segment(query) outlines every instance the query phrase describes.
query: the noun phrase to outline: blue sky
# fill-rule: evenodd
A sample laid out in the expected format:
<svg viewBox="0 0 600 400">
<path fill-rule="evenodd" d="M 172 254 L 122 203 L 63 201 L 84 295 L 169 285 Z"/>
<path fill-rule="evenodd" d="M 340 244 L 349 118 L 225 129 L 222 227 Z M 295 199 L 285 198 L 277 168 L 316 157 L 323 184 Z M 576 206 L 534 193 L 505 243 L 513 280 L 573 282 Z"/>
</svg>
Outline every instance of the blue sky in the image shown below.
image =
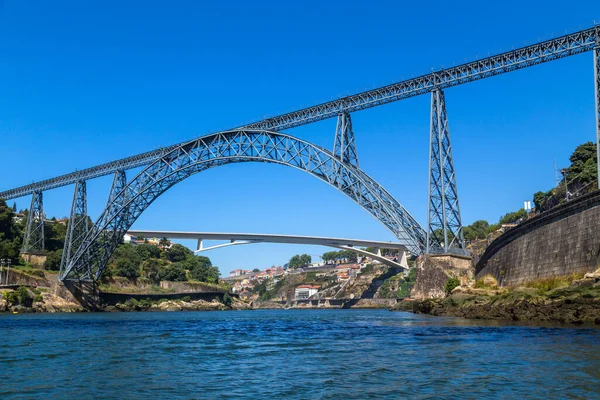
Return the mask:
<svg viewBox="0 0 600 400">
<path fill-rule="evenodd" d="M 93 3 L 73 1 L 0 1 L 0 155 L 3 165 L 0 186 L 3 190 L 236 126 L 394 82 L 543 39 L 587 27 L 600 20 L 600 2 L 583 0 L 571 8 L 558 1 L 484 3 L 472 8 L 441 2 L 426 3 L 387 1 L 220 2 L 110 1 Z M 554 183 L 553 162 L 567 166 L 569 155 L 578 144 L 595 139 L 592 54 L 585 54 L 446 90 L 446 97 L 463 221 L 466 225 L 480 218 L 495 221 L 506 212 L 516 210 L 538 190 L 548 190 Z M 300 171 L 275 165 L 245 164 L 217 168 L 192 177 L 165 193 L 140 218 L 133 227 L 144 229 L 278 233 L 337 236 L 391 241 L 395 237 L 369 214 L 338 191 Z M 426 222 L 429 112 L 430 96 L 422 96 L 352 114 L 361 167 L 399 200 L 425 226 Z M 224 274 L 235 268 L 260 268 L 284 263 L 294 254 L 302 252 L 317 255 L 329 250 L 318 246 L 264 245 L 235 246 L 207 253 Z M 294 135 L 330 149 L 333 145 L 335 119 L 289 130 Z M 67 187 L 45 192 L 45 208 L 47 215 L 67 216 L 74 187 Z M 94 220 L 106 202 L 111 177 L 88 181 L 89 210 Z M 28 207 L 30 198 L 16 199 L 20 208 Z"/>
</svg>

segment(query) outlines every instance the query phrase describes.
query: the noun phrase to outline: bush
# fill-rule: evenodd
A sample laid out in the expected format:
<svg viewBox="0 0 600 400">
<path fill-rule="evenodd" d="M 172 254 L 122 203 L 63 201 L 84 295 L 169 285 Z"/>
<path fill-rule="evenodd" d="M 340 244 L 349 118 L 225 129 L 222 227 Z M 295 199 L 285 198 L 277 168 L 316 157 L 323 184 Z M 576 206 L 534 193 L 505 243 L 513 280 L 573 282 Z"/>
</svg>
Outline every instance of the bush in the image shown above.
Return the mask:
<svg viewBox="0 0 600 400">
<path fill-rule="evenodd" d="M 58 249 L 60 250 L 49 252 L 45 261 L 43 265 L 45 270 L 57 271 L 61 268 L 60 267 L 62 256 L 62 249 Z"/>
<path fill-rule="evenodd" d="M 182 265 L 178 263 L 174 263 L 162 269 L 159 274 L 160 280 L 176 282 L 183 282 L 187 281 L 186 272 Z"/>
<path fill-rule="evenodd" d="M 189 296 L 184 296 L 181 300 L 184 302 L 189 302 L 191 301 L 191 297 Z"/>
<path fill-rule="evenodd" d="M 42 302 L 43 300 L 43 296 L 42 298 L 41 294 L 35 294 L 33 300 L 33 302 Z"/>
<path fill-rule="evenodd" d="M 445 289 L 446 295 L 449 295 L 452 291 L 455 288 L 459 286 L 460 286 L 460 281 L 456 278 L 449 278 L 445 285 Z"/>
<path fill-rule="evenodd" d="M 225 293 L 223 297 L 223 301 L 222 302 L 225 306 L 230 307 L 231 307 L 233 301 L 231 297 L 228 293 Z"/>
<path fill-rule="evenodd" d="M 119 276 L 125 277 L 129 279 L 137 279 L 140 275 L 139 268 L 131 260 L 123 258 L 119 258 L 121 259 L 117 259 L 115 269 L 115 274 Z"/>
</svg>

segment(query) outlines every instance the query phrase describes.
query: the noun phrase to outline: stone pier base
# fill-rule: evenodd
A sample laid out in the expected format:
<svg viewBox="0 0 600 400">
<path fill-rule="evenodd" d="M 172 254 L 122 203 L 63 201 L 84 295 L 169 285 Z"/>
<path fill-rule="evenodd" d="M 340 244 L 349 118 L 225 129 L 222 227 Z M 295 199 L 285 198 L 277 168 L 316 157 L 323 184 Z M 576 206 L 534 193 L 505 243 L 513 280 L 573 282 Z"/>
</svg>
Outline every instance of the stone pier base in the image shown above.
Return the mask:
<svg viewBox="0 0 600 400">
<path fill-rule="evenodd" d="M 462 286 L 474 278 L 474 267 L 472 266 L 471 257 L 461 256 L 449 254 L 442 254 L 440 255 L 422 255 L 417 258 L 416 263 L 416 282 L 411 293 L 411 297 L 420 300 L 431 298 L 441 298 L 445 297 L 445 292 L 444 288 L 448 280 L 452 278 L 459 279 Z"/>
</svg>

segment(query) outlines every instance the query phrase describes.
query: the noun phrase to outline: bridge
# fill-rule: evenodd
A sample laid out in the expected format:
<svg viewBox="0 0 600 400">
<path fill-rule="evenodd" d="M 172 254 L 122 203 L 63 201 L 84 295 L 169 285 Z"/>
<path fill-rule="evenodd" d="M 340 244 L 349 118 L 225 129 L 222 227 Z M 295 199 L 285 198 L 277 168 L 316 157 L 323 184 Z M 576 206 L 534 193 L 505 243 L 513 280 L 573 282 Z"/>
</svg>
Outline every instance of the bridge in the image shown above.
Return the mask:
<svg viewBox="0 0 600 400">
<path fill-rule="evenodd" d="M 196 253 L 235 245 L 265 243 L 277 243 L 296 244 L 319 245 L 352 251 L 362 256 L 367 256 L 393 268 L 408 269 L 407 257 L 408 249 L 404 244 L 392 242 L 374 241 L 355 239 L 311 236 L 264 234 L 242 233 L 185 232 L 174 231 L 129 230 L 128 234 L 135 236 L 177 239 L 192 239 L 197 240 L 197 248 Z M 399 254 L 399 263 L 382 256 L 381 249 L 390 249 L 397 250 Z M 229 242 L 208 247 L 203 246 L 203 240 L 227 241 Z M 374 253 L 362 248 L 375 248 Z"/>
<path fill-rule="evenodd" d="M 411 253 L 452 253 L 465 254 L 465 248 L 444 92 L 448 88 L 587 52 L 593 52 L 596 140 L 600 157 L 600 26 L 596 25 L 590 28 L 450 68 L 433 71 L 428 74 L 275 117 L 268 118 L 251 124 L 67 174 L 0 192 L 0 198 L 10 199 L 31 195 L 32 199 L 22 252 L 27 253 L 44 252 L 44 226 L 43 192 L 58 187 L 75 184 L 69 223 L 59 280 L 97 280 L 123 236 L 147 207 L 164 192 L 180 181 L 212 167 L 241 162 L 268 162 L 300 169 L 326 182 L 352 199 L 386 226 Z M 421 95 L 431 93 L 429 161 L 429 182 L 427 227 L 423 228 L 397 200 L 372 178 L 359 168 L 358 155 L 355 144 L 351 113 Z M 337 118 L 333 152 L 281 132 L 288 129 L 333 117 Z M 88 224 L 86 181 L 109 174 L 114 175 L 106 207 L 94 224 Z M 126 171 L 138 167 L 143 168 L 133 179 L 127 180 Z"/>
</svg>

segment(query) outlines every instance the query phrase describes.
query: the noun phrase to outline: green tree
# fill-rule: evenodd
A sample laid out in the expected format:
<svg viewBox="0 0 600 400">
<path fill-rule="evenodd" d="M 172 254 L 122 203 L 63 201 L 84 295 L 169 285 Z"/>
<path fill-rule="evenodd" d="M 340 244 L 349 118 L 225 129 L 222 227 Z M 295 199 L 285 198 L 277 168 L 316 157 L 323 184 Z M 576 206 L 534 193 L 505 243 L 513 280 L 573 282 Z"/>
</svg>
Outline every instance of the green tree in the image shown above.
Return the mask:
<svg viewBox="0 0 600 400">
<path fill-rule="evenodd" d="M 143 275 L 147 278 L 154 283 L 159 283 L 160 279 L 160 273 L 161 269 L 166 265 L 166 261 L 154 258 L 151 258 L 145 261 L 144 261 L 142 265 Z"/>
<path fill-rule="evenodd" d="M 451 278 L 449 279 L 448 279 L 445 285 L 445 291 L 446 295 L 449 295 L 452 291 L 452 290 L 460 285 L 460 281 L 456 278 Z"/>
<path fill-rule="evenodd" d="M 487 236 L 487 231 L 489 227 L 489 223 L 484 220 L 479 220 L 469 225 L 464 227 L 463 230 L 464 238 L 467 240 L 485 239 Z"/>
<path fill-rule="evenodd" d="M 20 252 L 22 241 L 21 237 L 22 237 L 20 229 L 14 221 L 14 213 L 12 208 L 7 206 L 6 202 L 0 198 L 0 258 L 7 258 L 11 259 L 11 263 L 16 266 L 19 262 Z"/>
<path fill-rule="evenodd" d="M 228 307 L 231 307 L 233 301 L 231 297 L 228 293 L 225 293 L 223 296 L 223 304 Z"/>
<path fill-rule="evenodd" d="M 132 260 L 124 258 L 118 258 L 115 264 L 115 273 L 116 275 L 130 279 L 136 279 L 140 276 L 140 272 L 138 266 Z"/>
<path fill-rule="evenodd" d="M 321 257 L 323 261 L 327 264 L 329 264 L 334 261 L 337 260 L 338 256 L 338 252 L 336 251 L 331 251 L 323 253 L 322 257 Z"/>
<path fill-rule="evenodd" d="M 187 281 L 186 271 L 184 267 L 181 263 L 173 263 L 161 269 L 159 274 L 160 280 L 176 282 L 183 282 Z"/>
<path fill-rule="evenodd" d="M 180 244 L 175 244 L 167 251 L 167 257 L 170 261 L 175 262 L 180 262 L 186 260 L 186 258 L 193 256 L 193 252 L 186 247 Z"/>
<path fill-rule="evenodd" d="M 260 269 L 256 268 L 252 270 L 253 273 L 257 273 L 260 272 Z"/>
<path fill-rule="evenodd" d="M 48 252 L 47 257 L 44 263 L 44 269 L 53 271 L 57 271 L 61 268 L 60 267 L 63 249 Z"/>
<path fill-rule="evenodd" d="M 164 249 L 168 248 L 170 244 L 170 240 L 165 237 L 164 237 L 160 239 L 159 243 L 159 247 L 160 247 Z"/>
<path fill-rule="evenodd" d="M 304 267 L 310 264 L 312 260 L 310 255 L 306 254 L 301 254 L 303 255 L 294 255 L 290 260 L 288 264 L 290 269 L 291 268 L 299 268 Z"/>
<path fill-rule="evenodd" d="M 160 258 L 161 252 L 160 248 L 156 246 L 149 243 L 145 243 L 138 245 L 133 248 L 143 262 L 152 258 Z"/>
<path fill-rule="evenodd" d="M 527 219 L 528 215 L 526 211 L 522 208 L 521 209 L 515 212 L 511 212 L 504 215 L 499 221 L 499 225 L 506 224 L 510 224 L 518 222 L 519 220 L 523 220 Z"/>
<path fill-rule="evenodd" d="M 16 202 L 13 202 L 13 206 L 12 207 L 13 213 L 16 213 L 17 211 L 17 209 Z"/>
</svg>

